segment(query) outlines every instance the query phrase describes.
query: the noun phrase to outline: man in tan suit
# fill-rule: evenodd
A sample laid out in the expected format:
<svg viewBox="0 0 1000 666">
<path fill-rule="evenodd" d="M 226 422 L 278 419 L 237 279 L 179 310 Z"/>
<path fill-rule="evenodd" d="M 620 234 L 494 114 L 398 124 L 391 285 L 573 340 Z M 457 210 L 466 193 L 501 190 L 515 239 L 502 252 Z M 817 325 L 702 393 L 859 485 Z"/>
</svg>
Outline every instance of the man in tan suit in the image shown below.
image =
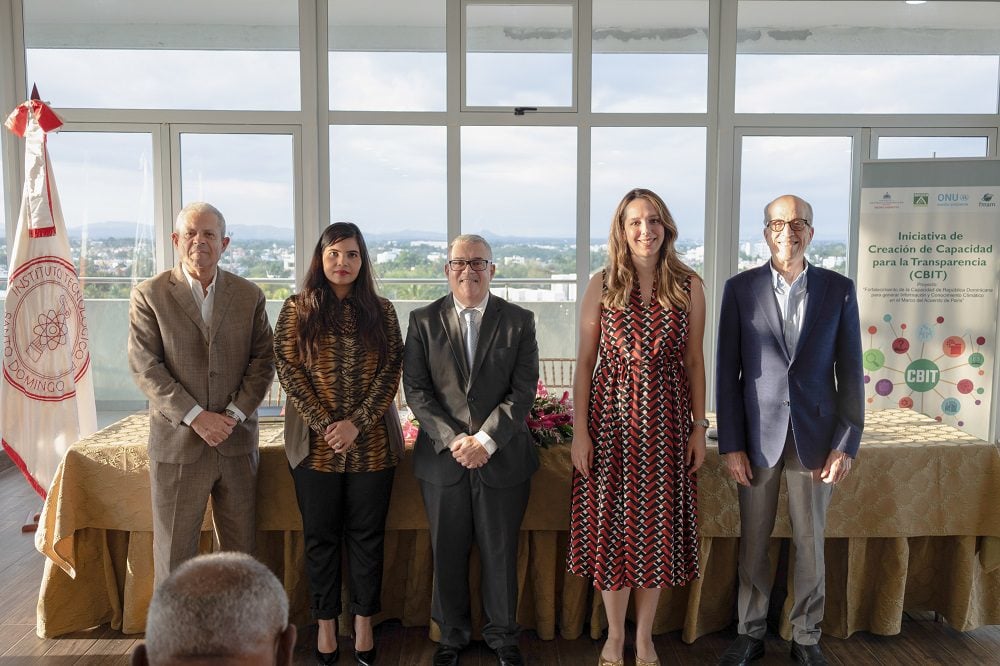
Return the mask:
<svg viewBox="0 0 1000 666">
<path fill-rule="evenodd" d="M 264 294 L 255 284 L 217 267 L 219 260 L 229 243 L 223 215 L 208 203 L 192 203 L 180 211 L 172 237 L 179 265 L 136 286 L 131 297 L 128 357 L 133 379 L 149 399 L 150 431 L 148 447 L 152 498 L 155 578 L 158 583 L 182 562 L 196 555 L 206 502 L 211 495 L 215 528 L 222 550 L 254 551 L 256 478 L 259 459 L 257 409 L 273 381 L 272 332 L 266 315 Z"/>
</svg>

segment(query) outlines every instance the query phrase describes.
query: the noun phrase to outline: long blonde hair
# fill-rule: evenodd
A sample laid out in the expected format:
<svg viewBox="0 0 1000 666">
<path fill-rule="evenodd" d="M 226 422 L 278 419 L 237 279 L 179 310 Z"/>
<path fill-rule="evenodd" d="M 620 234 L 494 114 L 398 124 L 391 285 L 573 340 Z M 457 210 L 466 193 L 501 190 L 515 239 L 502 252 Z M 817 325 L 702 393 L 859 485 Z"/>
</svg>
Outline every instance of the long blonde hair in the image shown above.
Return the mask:
<svg viewBox="0 0 1000 666">
<path fill-rule="evenodd" d="M 675 244 L 678 233 L 676 224 L 666 205 L 658 195 L 647 189 L 637 188 L 628 192 L 618 205 L 612 219 L 609 237 L 609 263 L 606 269 L 606 288 L 602 297 L 602 305 L 609 308 L 622 309 L 628 304 L 635 280 L 635 270 L 625 232 L 625 212 L 629 204 L 639 198 L 646 199 L 657 211 L 665 233 L 655 270 L 655 299 L 664 307 L 672 307 L 687 311 L 690 307 L 690 298 L 685 286 L 690 276 L 698 277 L 695 271 L 682 262 L 677 255 Z"/>
</svg>

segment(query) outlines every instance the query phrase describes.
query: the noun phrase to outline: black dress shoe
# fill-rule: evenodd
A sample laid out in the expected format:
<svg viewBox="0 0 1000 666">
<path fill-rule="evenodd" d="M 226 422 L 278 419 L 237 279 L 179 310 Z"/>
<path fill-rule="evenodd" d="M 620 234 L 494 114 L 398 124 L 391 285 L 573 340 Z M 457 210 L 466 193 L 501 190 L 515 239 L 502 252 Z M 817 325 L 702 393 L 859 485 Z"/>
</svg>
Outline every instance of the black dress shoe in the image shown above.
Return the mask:
<svg viewBox="0 0 1000 666">
<path fill-rule="evenodd" d="M 362 651 L 355 650 L 355 658 L 358 666 L 374 666 L 376 655 L 376 649 L 374 645 L 371 649 Z"/>
<path fill-rule="evenodd" d="M 339 647 L 330 653 L 321 652 L 318 647 L 315 650 L 315 655 L 318 666 L 330 666 L 338 661 L 339 655 Z"/>
<path fill-rule="evenodd" d="M 828 666 L 828 662 L 818 644 L 808 645 L 802 645 L 793 641 L 791 648 L 791 658 L 796 662 L 810 666 Z"/>
<path fill-rule="evenodd" d="M 763 640 L 754 638 L 748 635 L 742 634 L 735 640 L 723 654 L 719 662 L 719 666 L 742 666 L 748 664 L 753 661 L 761 659 L 764 655 L 765 651 Z"/>
<path fill-rule="evenodd" d="M 525 662 L 518 646 L 514 645 L 509 645 L 500 647 L 495 650 L 498 666 L 524 666 Z"/>
<path fill-rule="evenodd" d="M 453 646 L 439 644 L 434 654 L 432 662 L 433 666 L 457 666 L 459 662 L 459 649 Z"/>
</svg>

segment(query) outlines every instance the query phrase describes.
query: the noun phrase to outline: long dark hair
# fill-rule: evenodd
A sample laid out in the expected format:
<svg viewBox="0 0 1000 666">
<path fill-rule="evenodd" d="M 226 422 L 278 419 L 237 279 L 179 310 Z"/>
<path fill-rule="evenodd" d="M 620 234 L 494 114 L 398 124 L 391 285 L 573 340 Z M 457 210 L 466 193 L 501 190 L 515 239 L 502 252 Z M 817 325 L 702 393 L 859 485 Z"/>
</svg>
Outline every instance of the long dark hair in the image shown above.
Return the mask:
<svg viewBox="0 0 1000 666">
<path fill-rule="evenodd" d="M 378 351 L 380 364 L 385 361 L 388 348 L 388 340 L 385 329 L 383 306 L 377 292 L 368 249 L 361 231 L 355 224 L 348 222 L 337 222 L 326 227 L 315 248 L 310 265 L 306 273 L 302 290 L 296 297 L 298 316 L 297 339 L 299 351 L 308 364 L 319 355 L 321 338 L 324 332 L 332 330 L 336 333 L 342 333 L 342 319 L 339 315 L 343 306 L 327 280 L 323 267 L 323 252 L 329 246 L 347 239 L 355 239 L 359 247 L 361 267 L 352 287 L 351 296 L 354 300 L 357 319 L 357 333 L 366 349 Z"/>
</svg>

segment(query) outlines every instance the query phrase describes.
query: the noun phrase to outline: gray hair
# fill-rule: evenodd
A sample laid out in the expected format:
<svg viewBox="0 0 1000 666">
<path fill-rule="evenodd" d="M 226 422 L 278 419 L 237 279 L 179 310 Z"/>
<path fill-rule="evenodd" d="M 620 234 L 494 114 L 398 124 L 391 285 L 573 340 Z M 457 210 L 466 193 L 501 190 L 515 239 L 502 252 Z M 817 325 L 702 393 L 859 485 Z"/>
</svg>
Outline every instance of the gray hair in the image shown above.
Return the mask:
<svg viewBox="0 0 1000 666">
<path fill-rule="evenodd" d="M 264 643 L 274 641 L 288 625 L 288 600 L 285 590 L 274 574 L 264 565 L 245 553 L 224 552 L 199 556 L 183 563 L 155 590 L 149 607 L 146 628 L 146 647 L 151 663 L 188 658 L 236 656 L 254 651 Z"/>
<path fill-rule="evenodd" d="M 193 202 L 184 206 L 178 214 L 175 223 L 175 229 L 179 229 L 180 225 L 190 216 L 208 213 L 214 215 L 219 222 L 222 237 L 226 237 L 226 222 L 224 216 L 216 207 L 209 203 L 205 202 Z"/>
<path fill-rule="evenodd" d="M 448 246 L 448 257 L 451 258 L 453 248 L 456 244 L 467 243 L 478 243 L 485 246 L 490 257 L 484 257 L 492 260 L 493 256 L 492 248 L 487 240 L 483 237 L 477 234 L 461 234 L 452 239 Z"/>
</svg>

